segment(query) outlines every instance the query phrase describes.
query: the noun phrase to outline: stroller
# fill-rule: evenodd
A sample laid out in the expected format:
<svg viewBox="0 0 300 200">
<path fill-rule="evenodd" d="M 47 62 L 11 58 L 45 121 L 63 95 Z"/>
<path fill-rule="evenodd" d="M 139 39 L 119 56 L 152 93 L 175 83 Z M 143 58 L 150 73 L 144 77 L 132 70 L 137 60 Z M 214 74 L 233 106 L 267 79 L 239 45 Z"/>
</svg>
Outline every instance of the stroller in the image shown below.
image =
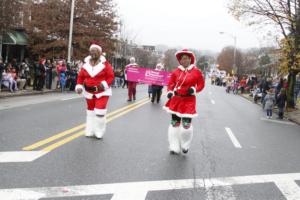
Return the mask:
<svg viewBox="0 0 300 200">
<path fill-rule="evenodd" d="M 262 93 L 260 89 L 261 88 L 257 88 L 253 90 L 252 91 L 252 96 L 255 104 L 256 103 L 257 103 L 258 100 L 262 98 Z"/>
</svg>

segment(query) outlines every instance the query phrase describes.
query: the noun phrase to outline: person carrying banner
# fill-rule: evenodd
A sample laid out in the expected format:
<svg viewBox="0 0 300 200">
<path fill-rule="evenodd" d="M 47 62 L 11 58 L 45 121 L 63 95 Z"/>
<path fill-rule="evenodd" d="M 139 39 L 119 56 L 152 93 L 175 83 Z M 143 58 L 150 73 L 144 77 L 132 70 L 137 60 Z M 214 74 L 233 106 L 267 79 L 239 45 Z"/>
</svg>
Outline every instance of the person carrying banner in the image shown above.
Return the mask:
<svg viewBox="0 0 300 200">
<path fill-rule="evenodd" d="M 159 103 L 160 101 L 161 96 L 163 87 L 164 86 L 158 85 L 153 84 L 151 87 L 152 89 L 152 96 L 151 101 L 153 104 L 156 98 L 156 102 Z M 155 70 L 160 71 L 162 71 L 164 68 L 164 66 L 160 63 L 156 65 Z"/>
<path fill-rule="evenodd" d="M 128 80 L 126 75 L 126 78 L 128 86 L 128 100 L 126 101 L 131 102 L 132 100 L 136 100 L 136 90 L 137 82 L 131 81 Z M 136 64 L 135 59 L 136 58 L 132 57 L 130 59 L 130 64 L 128 64 L 125 68 L 125 74 L 127 74 L 127 71 L 128 67 L 138 67 L 138 64 Z"/>
<path fill-rule="evenodd" d="M 169 150 L 171 154 L 178 154 L 182 151 L 185 155 L 188 151 L 192 140 L 193 134 L 192 118 L 196 117 L 198 115 L 196 111 L 196 93 L 200 92 L 204 88 L 205 82 L 201 71 L 197 68 L 195 64 L 196 60 L 194 53 L 186 49 L 179 51 L 175 54 L 177 59 L 180 64 L 177 69 L 172 72 L 171 77 L 168 84 L 168 91 L 167 96 L 169 100 L 167 102 L 164 108 L 167 112 L 171 114 L 171 123 L 168 129 Z"/>
<path fill-rule="evenodd" d="M 87 114 L 86 123 L 85 136 L 90 137 L 94 136 L 98 139 L 102 139 L 105 132 L 106 126 L 106 121 L 107 105 L 109 98 L 112 94 L 111 85 L 114 78 L 112 67 L 102 54 L 102 49 L 100 45 L 94 42 L 89 48 L 90 54 L 85 60 L 85 62 L 80 71 L 78 75 L 77 84 L 74 90 L 79 94 L 83 94 L 86 99 L 87 105 Z"/>
</svg>

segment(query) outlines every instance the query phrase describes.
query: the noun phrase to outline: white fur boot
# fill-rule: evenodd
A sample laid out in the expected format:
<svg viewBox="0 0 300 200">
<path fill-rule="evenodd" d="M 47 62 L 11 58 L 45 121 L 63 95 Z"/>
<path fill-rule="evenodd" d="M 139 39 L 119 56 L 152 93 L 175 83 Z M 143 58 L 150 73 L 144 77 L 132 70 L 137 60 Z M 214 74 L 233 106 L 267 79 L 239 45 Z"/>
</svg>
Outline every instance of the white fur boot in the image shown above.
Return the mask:
<svg viewBox="0 0 300 200">
<path fill-rule="evenodd" d="M 96 138 L 101 139 L 102 139 L 106 129 L 106 118 L 105 116 L 101 117 L 95 115 L 94 120 L 94 130 Z"/>
<path fill-rule="evenodd" d="M 180 147 L 180 140 L 179 135 L 180 127 L 174 127 L 171 125 L 170 125 L 168 130 L 168 134 L 169 148 L 170 152 L 173 152 L 178 154 L 178 152 L 179 154 L 181 150 Z"/>
<path fill-rule="evenodd" d="M 181 148 L 183 152 L 183 153 L 187 153 L 190 147 L 191 141 L 192 143 L 193 133 L 193 127 L 191 124 L 190 128 L 186 129 L 181 126 L 180 129 L 180 142 Z"/>
<path fill-rule="evenodd" d="M 86 137 L 90 137 L 94 136 L 94 117 L 96 116 L 94 111 L 88 110 L 87 111 L 86 122 L 85 135 Z"/>
</svg>

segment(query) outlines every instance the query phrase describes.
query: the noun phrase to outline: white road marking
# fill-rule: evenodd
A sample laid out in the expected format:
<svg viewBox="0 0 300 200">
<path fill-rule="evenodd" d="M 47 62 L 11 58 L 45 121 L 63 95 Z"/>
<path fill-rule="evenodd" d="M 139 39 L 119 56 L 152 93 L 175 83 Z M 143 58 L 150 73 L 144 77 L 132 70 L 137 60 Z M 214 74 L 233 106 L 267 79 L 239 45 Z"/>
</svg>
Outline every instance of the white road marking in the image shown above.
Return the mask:
<svg viewBox="0 0 300 200">
<path fill-rule="evenodd" d="M 0 152 L 0 163 L 20 162 L 31 162 L 43 156 L 49 152 L 41 151 L 16 151 L 14 152 Z"/>
<path fill-rule="evenodd" d="M 242 148 L 242 147 L 237 139 L 230 128 L 226 127 L 225 128 L 225 129 L 234 146 L 237 148 Z"/>
<path fill-rule="evenodd" d="M 261 120 L 264 121 L 266 121 L 274 123 L 282 124 L 289 125 L 295 125 L 295 123 L 286 121 L 275 120 L 264 118 L 262 116 Z"/>
<path fill-rule="evenodd" d="M 284 180 L 280 181 L 275 181 L 276 186 L 278 187 L 281 192 L 285 197 L 288 200 L 299 200 L 300 194 L 299 186 L 298 186 L 294 180 Z"/>
<path fill-rule="evenodd" d="M 78 96 L 74 97 L 66 98 L 60 99 L 63 101 L 71 100 L 80 98 L 84 98 L 81 96 Z"/>
<path fill-rule="evenodd" d="M 214 99 L 213 101 L 212 99 L 211 102 L 214 106 L 215 102 Z"/>
<path fill-rule="evenodd" d="M 230 188 L 228 186 L 249 184 L 268 183 L 275 183 L 275 184 L 286 198 L 288 200 L 300 200 L 300 187 L 295 182 L 296 180 L 300 180 L 300 173 L 291 173 L 289 174 L 281 174 L 259 175 L 249 176 L 227 177 L 204 179 L 194 179 L 172 180 L 156 181 L 140 182 L 118 183 L 106 184 L 88 185 L 53 187 L 29 188 L 5 189 L 0 189 L 0 199 L 11 200 L 36 200 L 42 198 L 72 197 L 75 196 L 83 196 L 102 195 L 113 194 L 113 200 L 144 200 L 148 192 L 154 191 L 186 189 L 203 188 L 207 189 L 221 187 Z M 232 199 L 236 197 L 230 196 L 227 192 L 227 199 Z"/>
</svg>

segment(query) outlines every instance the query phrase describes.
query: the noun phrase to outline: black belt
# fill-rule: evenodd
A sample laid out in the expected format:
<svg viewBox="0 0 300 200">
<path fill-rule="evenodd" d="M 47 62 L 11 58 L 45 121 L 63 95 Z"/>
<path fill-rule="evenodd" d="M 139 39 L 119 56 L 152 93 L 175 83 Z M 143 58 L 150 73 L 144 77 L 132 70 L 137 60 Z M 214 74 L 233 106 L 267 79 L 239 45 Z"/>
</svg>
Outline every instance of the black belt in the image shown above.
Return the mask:
<svg viewBox="0 0 300 200">
<path fill-rule="evenodd" d="M 192 96 L 193 95 L 185 94 L 187 95 L 178 94 L 175 90 L 174 94 L 175 96 L 186 97 Z"/>
<path fill-rule="evenodd" d="M 91 87 L 84 85 L 85 90 L 89 92 L 98 92 L 103 91 L 103 88 L 102 88 L 98 86 L 93 86 Z"/>
</svg>

